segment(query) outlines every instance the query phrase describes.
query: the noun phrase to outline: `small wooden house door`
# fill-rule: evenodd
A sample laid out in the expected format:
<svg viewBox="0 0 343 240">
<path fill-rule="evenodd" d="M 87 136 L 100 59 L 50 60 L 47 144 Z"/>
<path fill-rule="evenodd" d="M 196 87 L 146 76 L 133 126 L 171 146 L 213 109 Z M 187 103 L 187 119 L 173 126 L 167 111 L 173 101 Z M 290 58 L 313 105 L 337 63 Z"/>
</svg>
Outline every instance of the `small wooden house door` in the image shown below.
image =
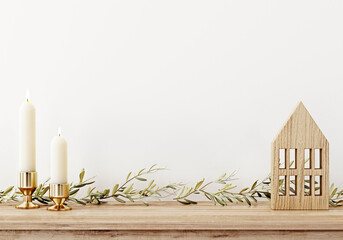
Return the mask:
<svg viewBox="0 0 343 240">
<path fill-rule="evenodd" d="M 272 209 L 328 209 L 329 203 L 329 143 L 301 101 L 291 116 L 281 130 L 272 143 L 272 166 L 271 181 L 271 205 Z"/>
</svg>

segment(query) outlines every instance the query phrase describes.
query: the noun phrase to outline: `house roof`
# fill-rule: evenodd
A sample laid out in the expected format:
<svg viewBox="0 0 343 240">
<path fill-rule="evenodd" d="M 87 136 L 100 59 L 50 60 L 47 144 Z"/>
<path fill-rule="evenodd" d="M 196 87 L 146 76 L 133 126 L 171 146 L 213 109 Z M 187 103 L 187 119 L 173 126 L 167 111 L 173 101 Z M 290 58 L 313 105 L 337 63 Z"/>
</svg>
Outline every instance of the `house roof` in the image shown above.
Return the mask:
<svg viewBox="0 0 343 240">
<path fill-rule="evenodd" d="M 273 141 L 273 144 L 285 148 L 297 148 L 301 147 L 306 148 L 320 148 L 328 142 L 326 138 L 302 102 L 300 102 L 279 132 Z"/>
</svg>

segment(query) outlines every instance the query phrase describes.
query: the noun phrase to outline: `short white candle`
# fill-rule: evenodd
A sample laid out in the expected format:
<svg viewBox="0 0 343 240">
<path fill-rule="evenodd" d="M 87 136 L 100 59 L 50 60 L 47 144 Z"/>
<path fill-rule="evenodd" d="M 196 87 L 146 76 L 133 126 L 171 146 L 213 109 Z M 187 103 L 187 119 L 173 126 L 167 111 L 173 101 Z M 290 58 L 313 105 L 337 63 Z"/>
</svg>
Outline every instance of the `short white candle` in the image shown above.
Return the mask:
<svg viewBox="0 0 343 240">
<path fill-rule="evenodd" d="M 67 162 L 67 143 L 65 139 L 61 134 L 61 129 L 59 129 L 59 131 L 58 136 L 56 136 L 52 139 L 51 144 L 51 183 L 54 184 L 66 184 L 68 183 Z"/>
<path fill-rule="evenodd" d="M 19 113 L 19 170 L 22 172 L 32 172 L 36 171 L 36 124 L 35 109 L 33 105 L 29 100 L 29 92 L 27 91 L 25 102 L 21 105 Z"/>
</svg>

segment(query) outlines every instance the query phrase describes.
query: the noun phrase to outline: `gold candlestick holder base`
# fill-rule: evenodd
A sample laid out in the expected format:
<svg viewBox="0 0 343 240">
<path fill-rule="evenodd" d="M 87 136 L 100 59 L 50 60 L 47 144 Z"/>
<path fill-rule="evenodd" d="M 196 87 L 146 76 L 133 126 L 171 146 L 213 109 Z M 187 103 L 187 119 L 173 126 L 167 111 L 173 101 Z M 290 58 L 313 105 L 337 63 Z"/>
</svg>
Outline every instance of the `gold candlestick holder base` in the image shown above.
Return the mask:
<svg viewBox="0 0 343 240">
<path fill-rule="evenodd" d="M 19 189 L 23 194 L 23 202 L 15 207 L 18 209 L 30 209 L 39 208 L 39 205 L 33 203 L 32 200 L 32 195 L 35 190 L 37 187 L 37 172 L 20 172 L 19 175 L 18 187 Z"/>
<path fill-rule="evenodd" d="M 46 209 L 48 210 L 51 211 L 64 211 L 71 210 L 72 208 L 65 205 L 64 206 L 64 202 L 68 199 L 69 195 L 69 185 L 67 184 L 50 184 L 49 187 L 49 195 L 51 199 L 51 200 L 56 204 Z"/>
</svg>

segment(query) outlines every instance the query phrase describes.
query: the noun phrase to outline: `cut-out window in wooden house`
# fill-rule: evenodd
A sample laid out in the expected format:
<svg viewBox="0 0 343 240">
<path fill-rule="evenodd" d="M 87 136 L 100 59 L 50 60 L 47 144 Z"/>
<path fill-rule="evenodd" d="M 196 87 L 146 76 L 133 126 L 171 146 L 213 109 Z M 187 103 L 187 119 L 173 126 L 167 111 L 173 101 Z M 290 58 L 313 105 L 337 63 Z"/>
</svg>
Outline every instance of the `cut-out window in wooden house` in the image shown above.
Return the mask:
<svg viewBox="0 0 343 240">
<path fill-rule="evenodd" d="M 304 158 L 304 168 L 306 169 L 310 169 L 311 167 L 311 149 L 305 149 Z"/>
<path fill-rule="evenodd" d="M 297 154 L 296 149 L 291 149 L 289 150 L 290 156 L 290 169 L 296 169 L 297 167 Z"/>
<path fill-rule="evenodd" d="M 316 169 L 321 169 L 321 164 L 322 166 L 321 161 L 321 157 L 322 153 L 321 149 L 317 149 L 313 150 L 315 151 L 314 157 L 315 156 L 314 160 L 315 162 L 314 164 Z"/>
<path fill-rule="evenodd" d="M 297 187 L 298 183 L 297 182 L 297 176 L 290 176 L 289 179 L 289 195 L 292 196 L 296 196 L 297 191 Z"/>
<path fill-rule="evenodd" d="M 279 195 L 281 196 L 285 196 L 286 194 L 286 176 L 279 176 Z"/>
<path fill-rule="evenodd" d="M 284 169 L 286 165 L 285 166 L 286 156 L 286 150 L 284 149 L 279 149 L 279 168 Z"/>
<path fill-rule="evenodd" d="M 311 196 L 311 191 L 312 189 L 311 190 L 312 185 L 311 187 L 312 181 L 311 183 L 312 176 L 304 176 L 304 196 Z"/>
<path fill-rule="evenodd" d="M 320 196 L 322 195 L 321 191 L 322 192 L 321 190 L 322 186 L 322 176 L 315 176 L 315 194 L 316 196 Z"/>
<path fill-rule="evenodd" d="M 274 140 L 272 144 L 272 162 L 271 185 L 271 205 L 272 209 L 328 209 L 329 205 L 329 143 L 305 107 L 302 102 L 300 102 L 284 126 Z"/>
</svg>

